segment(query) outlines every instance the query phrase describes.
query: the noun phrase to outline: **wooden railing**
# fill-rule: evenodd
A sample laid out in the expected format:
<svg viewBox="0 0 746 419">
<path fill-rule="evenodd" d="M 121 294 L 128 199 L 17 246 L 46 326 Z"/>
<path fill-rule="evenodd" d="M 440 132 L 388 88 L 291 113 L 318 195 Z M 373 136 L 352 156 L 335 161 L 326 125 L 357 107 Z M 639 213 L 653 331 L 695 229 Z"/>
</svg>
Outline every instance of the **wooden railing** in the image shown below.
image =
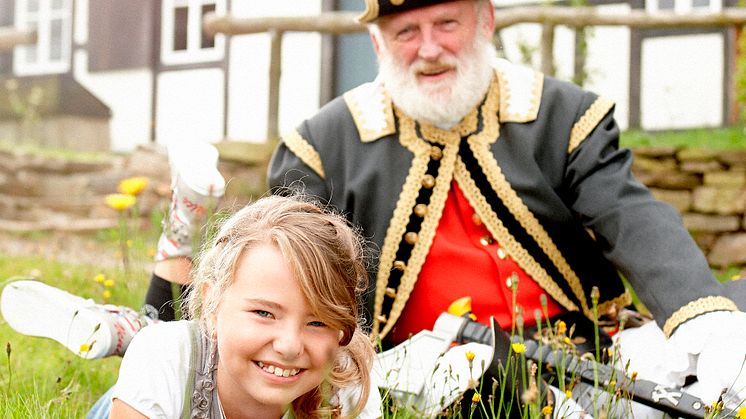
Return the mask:
<svg viewBox="0 0 746 419">
<path fill-rule="evenodd" d="M 32 44 L 37 42 L 37 35 L 36 31 L 30 30 L 20 30 L 13 27 L 0 27 L 0 52 L 12 50 L 15 46 L 19 45 Z"/>
<path fill-rule="evenodd" d="M 553 74 L 554 64 L 553 50 L 555 26 L 565 26 L 577 29 L 593 26 L 624 26 L 632 28 L 676 28 L 740 26 L 746 24 L 746 8 L 726 8 L 719 12 L 695 12 L 688 14 L 660 13 L 649 13 L 639 10 L 634 10 L 621 14 L 607 14 L 594 7 L 534 6 L 530 7 L 515 7 L 496 10 L 496 31 L 520 23 L 533 23 L 542 25 L 541 58 L 541 71 L 547 74 Z M 356 12 L 328 12 L 313 16 L 283 17 L 262 17 L 250 18 L 227 15 L 218 16 L 213 14 L 204 17 L 204 30 L 211 34 L 221 33 L 229 36 L 246 34 L 269 33 L 271 38 L 270 58 L 267 139 L 278 139 L 279 88 L 281 73 L 282 36 L 286 32 L 318 32 L 324 34 L 340 34 L 360 32 L 367 30 L 365 26 L 355 21 Z"/>
</svg>

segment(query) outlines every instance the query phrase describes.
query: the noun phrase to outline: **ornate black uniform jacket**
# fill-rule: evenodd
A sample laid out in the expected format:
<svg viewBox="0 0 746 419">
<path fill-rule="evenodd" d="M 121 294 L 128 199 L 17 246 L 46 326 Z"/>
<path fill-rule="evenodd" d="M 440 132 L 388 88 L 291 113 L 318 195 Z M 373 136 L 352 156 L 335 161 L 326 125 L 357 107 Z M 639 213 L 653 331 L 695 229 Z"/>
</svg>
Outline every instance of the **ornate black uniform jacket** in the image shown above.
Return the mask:
<svg viewBox="0 0 746 419">
<path fill-rule="evenodd" d="M 619 274 L 626 278 L 668 336 L 683 322 L 704 312 L 737 309 L 735 302 L 724 296 L 704 257 L 691 238 L 674 209 L 658 201 L 630 173 L 631 151 L 618 149 L 618 128 L 613 119 L 613 103 L 571 85 L 496 59 L 494 80 L 482 103 L 449 131 L 415 121 L 394 107 L 383 86 L 376 81 L 361 86 L 332 101 L 282 140 L 269 166 L 270 187 L 301 185 L 306 192 L 332 204 L 350 218 L 376 246 L 377 264 L 371 267 L 371 283 L 365 299 L 374 335 L 385 336 L 401 314 L 428 253 L 452 182 L 456 181 L 473 208 L 502 248 L 551 296 L 567 310 L 577 310 L 592 317 L 592 288 L 598 287 L 599 314 L 613 303 L 625 305 L 630 301 Z M 469 278 L 452 278 L 466 283 Z"/>
</svg>

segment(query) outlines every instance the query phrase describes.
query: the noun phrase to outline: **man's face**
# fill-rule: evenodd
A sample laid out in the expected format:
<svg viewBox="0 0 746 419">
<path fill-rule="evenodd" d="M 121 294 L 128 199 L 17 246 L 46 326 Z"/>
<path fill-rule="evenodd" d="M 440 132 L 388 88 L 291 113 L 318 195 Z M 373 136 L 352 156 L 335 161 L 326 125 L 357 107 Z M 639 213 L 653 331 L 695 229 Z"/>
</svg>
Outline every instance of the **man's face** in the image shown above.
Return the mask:
<svg viewBox="0 0 746 419">
<path fill-rule="evenodd" d="M 481 101 L 489 85 L 492 74 L 490 62 L 495 53 L 490 41 L 494 22 L 491 8 L 488 2 L 480 2 L 480 17 L 473 0 L 459 0 L 416 9 L 380 18 L 372 32 L 372 38 L 379 61 L 379 76 L 395 104 L 410 116 L 444 128 L 452 126 Z"/>
<path fill-rule="evenodd" d="M 464 48 L 472 45 L 479 29 L 475 8 L 472 0 L 459 0 L 416 9 L 380 18 L 378 24 L 386 49 L 397 63 L 411 69 L 419 84 L 423 85 L 439 83 L 456 77 L 456 64 L 452 59 L 459 56 Z M 382 46 L 375 45 L 380 57 Z"/>
</svg>

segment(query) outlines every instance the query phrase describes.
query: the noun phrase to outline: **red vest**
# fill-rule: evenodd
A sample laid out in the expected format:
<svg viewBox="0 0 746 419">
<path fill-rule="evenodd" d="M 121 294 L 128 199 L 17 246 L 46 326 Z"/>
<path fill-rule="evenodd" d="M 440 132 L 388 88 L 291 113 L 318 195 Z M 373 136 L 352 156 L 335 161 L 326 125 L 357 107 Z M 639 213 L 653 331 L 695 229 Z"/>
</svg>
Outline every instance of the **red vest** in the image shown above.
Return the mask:
<svg viewBox="0 0 746 419">
<path fill-rule="evenodd" d="M 512 312 L 513 302 L 512 278 L 518 277 L 516 302 L 523 310 L 524 326 L 535 325 L 535 310 L 543 311 L 540 299 L 540 294 L 547 294 L 505 252 L 490 234 L 466 199 L 454 180 L 445 205 L 444 210 L 432 244 L 413 291 L 390 336 L 393 342 L 400 342 L 423 329 L 431 330 L 437 317 L 456 299 L 466 296 L 472 297 L 472 311 L 480 323 L 489 324 L 490 316 L 494 316 L 503 329 L 510 330 L 513 322 Z M 562 307 L 547 295 L 547 309 L 550 317 L 565 311 Z"/>
</svg>

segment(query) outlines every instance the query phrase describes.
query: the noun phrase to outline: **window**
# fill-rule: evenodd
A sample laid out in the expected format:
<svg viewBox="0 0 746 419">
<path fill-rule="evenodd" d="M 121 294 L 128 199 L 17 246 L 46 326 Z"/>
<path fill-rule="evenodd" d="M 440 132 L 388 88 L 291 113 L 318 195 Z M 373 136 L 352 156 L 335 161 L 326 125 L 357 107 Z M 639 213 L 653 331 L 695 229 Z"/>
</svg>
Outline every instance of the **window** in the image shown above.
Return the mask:
<svg viewBox="0 0 746 419">
<path fill-rule="evenodd" d="M 163 0 L 161 48 L 161 59 L 164 64 L 178 64 L 219 60 L 223 58 L 224 35 L 219 34 L 214 37 L 207 35 L 202 29 L 202 19 L 208 13 L 225 13 L 225 0 Z"/>
<path fill-rule="evenodd" d="M 16 46 L 14 53 L 14 72 L 20 75 L 25 75 L 55 73 L 63 73 L 69 71 L 70 67 L 71 41 L 71 18 L 72 0 L 16 0 L 15 26 L 21 29 L 37 29 L 37 44 Z"/>
</svg>

